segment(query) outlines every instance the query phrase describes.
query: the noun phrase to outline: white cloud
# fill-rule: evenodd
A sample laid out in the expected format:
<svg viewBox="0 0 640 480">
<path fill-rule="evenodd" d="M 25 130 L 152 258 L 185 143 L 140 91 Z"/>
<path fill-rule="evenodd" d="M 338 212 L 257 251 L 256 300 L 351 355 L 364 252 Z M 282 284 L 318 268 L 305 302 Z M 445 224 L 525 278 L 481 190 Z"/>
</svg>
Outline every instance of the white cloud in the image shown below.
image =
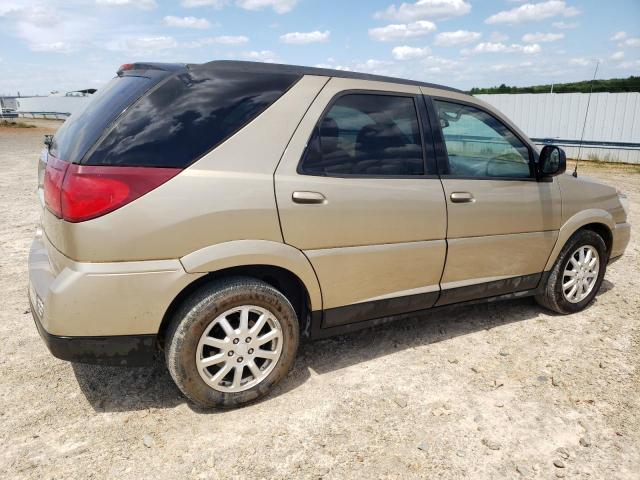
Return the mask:
<svg viewBox="0 0 640 480">
<path fill-rule="evenodd" d="M 527 54 L 535 54 L 540 53 L 541 49 L 540 45 L 536 44 L 532 44 L 530 45 L 523 46 L 519 45 L 512 45 L 512 47 L 515 47 L 515 51 L 522 51 L 522 53 Z"/>
<path fill-rule="evenodd" d="M 528 54 L 535 54 L 541 52 L 541 47 L 537 44 L 526 45 L 514 44 L 509 45 L 502 43 L 484 42 L 478 44 L 472 49 L 464 49 L 460 52 L 465 55 L 480 53 L 515 53 L 513 52 Z"/>
<path fill-rule="evenodd" d="M 448 32 L 444 32 L 440 33 L 436 36 L 434 44 L 441 46 L 447 46 L 460 45 L 470 43 L 478 40 L 481 36 L 481 32 L 475 32 L 463 30 L 458 30 L 456 31 Z"/>
<path fill-rule="evenodd" d="M 30 45 L 30 50 L 40 52 L 61 53 L 69 53 L 73 51 L 74 47 L 68 43 L 64 42 L 54 42 L 52 43 L 44 43 L 34 44 Z"/>
<path fill-rule="evenodd" d="M 568 17 L 577 16 L 580 12 L 575 7 L 567 6 L 566 2 L 558 0 L 550 0 L 545 2 L 534 4 L 528 3 L 510 10 L 502 11 L 487 18 L 484 23 L 491 24 L 498 24 L 502 23 L 511 24 L 516 24 L 533 21 L 539 21 L 547 18 L 563 16 Z"/>
<path fill-rule="evenodd" d="M 274 11 L 279 14 L 283 14 L 289 12 L 294 9 L 297 4 L 298 0 L 236 0 L 236 4 L 240 7 L 246 10 L 261 10 L 265 8 L 273 8 Z"/>
<path fill-rule="evenodd" d="M 493 31 L 490 36 L 490 40 L 493 42 L 503 42 L 508 40 L 509 36 L 501 32 Z"/>
<path fill-rule="evenodd" d="M 10 23 L 2 30 L 21 39 L 22 39 L 30 50 L 40 52 L 67 53 L 78 50 L 87 45 L 94 37 L 96 33 L 100 29 L 100 25 L 96 18 L 86 13 L 76 13 L 76 11 L 36 5 L 30 5 L 31 2 L 22 2 L 20 3 L 3 3 L 0 7 L 0 16 L 10 19 Z"/>
<path fill-rule="evenodd" d="M 522 41 L 526 43 L 537 43 L 552 42 L 560 40 L 564 38 L 564 33 L 543 33 L 537 32 L 539 33 L 530 33 L 526 34 L 522 37 Z"/>
<path fill-rule="evenodd" d="M 612 60 L 621 60 L 623 59 L 625 55 L 624 51 L 618 51 L 614 53 L 610 56 L 611 61 Z"/>
<path fill-rule="evenodd" d="M 169 36 L 145 36 L 141 37 L 129 37 L 111 41 L 105 45 L 108 50 L 125 52 L 132 55 L 139 55 L 154 54 L 169 49 L 177 47 L 178 44 L 174 38 Z"/>
<path fill-rule="evenodd" d="M 409 60 L 427 57 L 431 52 L 430 48 L 428 47 L 421 48 L 417 47 L 403 46 L 397 46 L 392 49 L 392 53 L 393 57 L 397 60 Z"/>
<path fill-rule="evenodd" d="M 375 69 L 380 67 L 387 66 L 392 64 L 392 62 L 374 59 L 369 59 L 364 62 L 356 64 L 362 69 Z"/>
<path fill-rule="evenodd" d="M 619 41 L 624 40 L 627 36 L 626 32 L 622 31 L 619 31 L 612 35 L 609 40 L 612 41 Z"/>
<path fill-rule="evenodd" d="M 251 40 L 245 36 L 218 36 L 216 37 L 207 37 L 203 38 L 190 42 L 182 44 L 183 47 L 190 48 L 199 48 L 204 46 L 213 44 L 232 45 L 239 45 L 248 43 Z"/>
<path fill-rule="evenodd" d="M 471 6 L 466 0 L 419 0 L 414 3 L 403 3 L 397 8 L 395 4 L 390 6 L 386 9 L 375 13 L 375 18 L 380 18 L 401 21 L 411 21 L 425 18 L 434 19 L 440 19 L 466 15 L 471 11 Z"/>
<path fill-rule="evenodd" d="M 640 37 L 629 37 L 627 33 L 623 31 L 619 31 L 612 35 L 609 39 L 611 41 L 617 41 L 620 48 L 629 47 L 640 47 Z"/>
<path fill-rule="evenodd" d="M 568 30 L 566 29 L 574 29 L 578 27 L 578 23 L 576 22 L 569 22 L 569 23 L 562 21 L 558 21 L 560 22 L 555 22 L 552 24 L 555 28 Z"/>
<path fill-rule="evenodd" d="M 369 34 L 372 39 L 379 41 L 392 41 L 396 40 L 422 36 L 426 35 L 436 30 L 436 25 L 432 22 L 423 20 L 405 24 L 393 24 L 377 28 L 369 29 Z"/>
<path fill-rule="evenodd" d="M 633 47 L 640 47 L 640 37 L 633 37 L 629 38 L 626 38 L 623 42 L 618 45 L 622 47 L 624 47 L 622 46 Z"/>
<path fill-rule="evenodd" d="M 392 68 L 393 66 L 393 62 L 381 60 L 373 59 L 369 59 L 365 61 L 354 64 L 354 70 L 373 74 L 382 75 L 393 75 L 394 73 Z"/>
<path fill-rule="evenodd" d="M 194 8 L 208 6 L 218 9 L 224 7 L 228 3 L 227 0 L 181 0 L 181 6 L 185 8 Z"/>
<path fill-rule="evenodd" d="M 245 44 L 249 42 L 249 38 L 245 36 L 219 36 L 213 38 L 213 43 L 228 45 L 234 45 Z"/>
<path fill-rule="evenodd" d="M 423 66 L 431 73 L 441 73 L 445 71 L 451 71 L 456 70 L 460 68 L 460 62 L 451 59 L 434 56 L 429 56 L 422 61 Z"/>
<path fill-rule="evenodd" d="M 576 58 L 573 58 L 569 60 L 569 65 L 578 66 L 586 66 L 590 65 L 593 61 L 594 60 L 586 58 L 580 57 Z"/>
<path fill-rule="evenodd" d="M 267 50 L 262 50 L 260 51 L 251 51 L 243 52 L 241 55 L 246 58 L 251 60 L 264 62 L 269 63 L 275 63 L 277 59 L 277 55 L 273 51 Z"/>
<path fill-rule="evenodd" d="M 293 44 L 307 44 L 312 43 L 325 42 L 329 41 L 330 37 L 330 31 L 326 31 L 322 32 L 317 30 L 310 32 L 293 32 L 285 34 L 280 36 L 280 40 L 282 43 Z"/>
<path fill-rule="evenodd" d="M 6 16 L 12 13 L 18 12 L 23 8 L 17 4 L 13 4 L 3 3 L 4 4 L 0 4 L 0 16 Z"/>
<path fill-rule="evenodd" d="M 337 70 L 348 71 L 352 71 L 350 70 L 352 69 L 347 66 L 339 65 L 335 65 L 331 63 L 321 63 L 319 64 L 313 65 L 317 68 L 332 69 Z"/>
<path fill-rule="evenodd" d="M 123 6 L 130 6 L 138 8 L 144 10 L 149 10 L 157 8 L 157 4 L 155 0 L 96 0 L 96 5 L 107 6 L 112 6 L 116 7 Z"/>
<path fill-rule="evenodd" d="M 616 66 L 617 69 L 634 70 L 636 70 L 640 68 L 640 60 L 634 60 L 632 61 L 628 61 L 622 62 Z"/>
<path fill-rule="evenodd" d="M 169 16 L 165 16 L 163 20 L 164 20 L 165 25 L 172 27 L 186 28 L 201 29 L 206 29 L 210 27 L 210 24 L 208 20 L 204 18 L 199 18 L 191 16 L 183 17 Z"/>
</svg>

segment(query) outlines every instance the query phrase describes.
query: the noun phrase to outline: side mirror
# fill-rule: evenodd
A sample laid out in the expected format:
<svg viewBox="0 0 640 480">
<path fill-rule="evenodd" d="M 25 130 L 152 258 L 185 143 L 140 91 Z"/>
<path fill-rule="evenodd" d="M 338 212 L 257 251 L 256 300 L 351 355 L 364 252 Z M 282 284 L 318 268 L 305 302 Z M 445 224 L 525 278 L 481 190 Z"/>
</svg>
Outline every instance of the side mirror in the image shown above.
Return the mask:
<svg viewBox="0 0 640 480">
<path fill-rule="evenodd" d="M 46 147 L 49 148 L 51 147 L 53 140 L 53 135 L 47 134 L 48 135 L 44 135 L 44 140 L 43 142 Z"/>
<path fill-rule="evenodd" d="M 551 145 L 545 145 L 540 154 L 537 170 L 538 177 L 552 177 L 564 173 L 566 170 L 566 154 L 561 148 Z"/>
</svg>

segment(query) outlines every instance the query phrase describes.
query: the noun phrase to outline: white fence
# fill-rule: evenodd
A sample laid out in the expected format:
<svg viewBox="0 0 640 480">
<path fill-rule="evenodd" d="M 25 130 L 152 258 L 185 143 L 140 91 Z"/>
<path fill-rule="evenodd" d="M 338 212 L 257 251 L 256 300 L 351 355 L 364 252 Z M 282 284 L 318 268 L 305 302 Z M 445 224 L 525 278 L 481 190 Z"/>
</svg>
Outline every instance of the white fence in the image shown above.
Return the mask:
<svg viewBox="0 0 640 480">
<path fill-rule="evenodd" d="M 92 98 L 90 96 L 62 96 L 24 97 L 16 99 L 16 110 L 19 115 L 25 117 L 54 118 L 65 118 L 84 105 Z"/>
<path fill-rule="evenodd" d="M 476 96 L 497 108 L 512 120 L 531 138 L 538 144 L 553 143 L 564 148 L 569 158 L 578 158 L 578 151 L 581 159 L 594 159 L 613 162 L 640 163 L 640 93 L 592 93 L 587 115 L 588 93 L 546 94 L 484 94 Z M 585 125 L 585 114 L 587 114 L 584 135 L 584 142 L 580 148 L 583 125 Z"/>
<path fill-rule="evenodd" d="M 512 120 L 531 138 L 538 144 L 553 143 L 564 148 L 569 158 L 594 159 L 606 161 L 632 163 L 640 164 L 640 92 L 631 93 L 596 93 L 592 94 L 587 115 L 588 93 L 547 94 L 513 94 L 477 95 L 477 97 L 496 107 Z M 17 98 L 17 111 L 20 116 L 31 116 L 65 118 L 90 100 L 92 96 L 49 96 Z M 587 114 L 584 135 L 584 141 L 581 146 L 582 129 L 585 124 L 585 114 Z"/>
</svg>

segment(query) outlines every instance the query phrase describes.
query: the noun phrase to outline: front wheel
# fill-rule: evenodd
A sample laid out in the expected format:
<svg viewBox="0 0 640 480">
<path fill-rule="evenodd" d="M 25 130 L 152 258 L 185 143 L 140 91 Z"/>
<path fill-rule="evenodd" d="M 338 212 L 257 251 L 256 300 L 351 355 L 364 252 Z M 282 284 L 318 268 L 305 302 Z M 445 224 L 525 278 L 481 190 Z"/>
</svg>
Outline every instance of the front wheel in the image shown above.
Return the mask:
<svg viewBox="0 0 640 480">
<path fill-rule="evenodd" d="M 269 284 L 252 278 L 239 277 L 214 282 L 203 287 L 188 298 L 176 313 L 167 336 L 165 357 L 170 374 L 181 391 L 194 402 L 205 407 L 234 407 L 256 400 L 264 395 L 287 374 L 294 361 L 299 341 L 299 329 L 296 313 L 287 298 Z"/>
<path fill-rule="evenodd" d="M 573 235 L 562 249 L 556 262 L 548 277 L 543 293 L 535 297 L 540 305 L 559 313 L 566 314 L 581 311 L 591 303 L 599 290 L 605 274 L 607 262 L 607 249 L 604 241 L 601 236 L 591 230 L 580 230 Z"/>
</svg>

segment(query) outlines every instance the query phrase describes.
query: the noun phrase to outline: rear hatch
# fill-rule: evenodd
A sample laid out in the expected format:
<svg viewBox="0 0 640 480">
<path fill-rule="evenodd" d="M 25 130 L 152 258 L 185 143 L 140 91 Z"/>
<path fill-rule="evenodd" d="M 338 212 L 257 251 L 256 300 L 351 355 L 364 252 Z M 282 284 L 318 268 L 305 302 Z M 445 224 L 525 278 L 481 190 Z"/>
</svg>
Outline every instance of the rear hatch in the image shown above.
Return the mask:
<svg viewBox="0 0 640 480">
<path fill-rule="evenodd" d="M 64 221 L 79 222 L 104 214 L 136 195 L 140 196 L 153 185 L 157 186 L 179 172 L 175 169 L 160 169 L 144 172 L 140 170 L 119 169 L 117 174 L 107 168 L 93 167 L 86 164 L 89 156 L 121 116 L 146 93 L 174 74 L 185 69 L 184 65 L 172 64 L 135 63 L 122 65 L 114 78 L 103 87 L 99 89 L 85 105 L 70 116 L 53 136 L 45 136 L 45 147 L 41 152 L 38 165 L 38 194 L 43 216 L 42 225 L 48 240 L 64 254 L 65 244 L 60 223 Z M 110 201 L 97 204 L 95 197 L 89 197 L 86 192 L 109 188 Z M 72 199 L 70 192 L 75 192 Z"/>
<path fill-rule="evenodd" d="M 151 191 L 172 179 L 173 185 L 187 183 L 186 176 L 178 174 L 215 149 L 258 116 L 289 90 L 302 77 L 298 72 L 254 63 L 216 61 L 198 65 L 133 64 L 124 66 L 113 80 L 96 94 L 83 111 L 73 114 L 50 141 L 50 147 L 43 155 L 44 174 L 40 174 L 43 191 L 43 228 L 50 243 L 65 256 L 76 261 L 102 262 L 173 258 L 188 253 L 177 249 L 174 244 L 149 256 L 148 241 L 171 230 L 171 222 L 182 222 L 190 213 L 177 207 L 173 217 L 154 209 L 153 200 L 170 186 Z"/>
</svg>

